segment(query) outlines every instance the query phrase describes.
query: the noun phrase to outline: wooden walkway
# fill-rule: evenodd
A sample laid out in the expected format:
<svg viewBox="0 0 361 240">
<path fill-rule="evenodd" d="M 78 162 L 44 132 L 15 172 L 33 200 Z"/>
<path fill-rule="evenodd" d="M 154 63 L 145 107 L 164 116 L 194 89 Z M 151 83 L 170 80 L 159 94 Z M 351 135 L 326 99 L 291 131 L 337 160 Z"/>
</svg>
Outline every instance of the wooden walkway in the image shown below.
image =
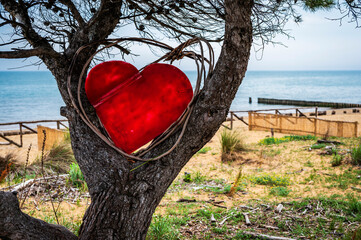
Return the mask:
<svg viewBox="0 0 361 240">
<path fill-rule="evenodd" d="M 39 120 L 37 121 L 28 121 L 16 122 L 4 123 L 0 123 L 0 126 L 11 126 L 15 125 L 19 127 L 19 130 L 9 131 L 0 132 L 0 138 L 4 139 L 7 142 L 4 142 L 0 143 L 0 145 L 8 145 L 12 144 L 17 146 L 18 147 L 22 147 L 23 145 L 23 135 L 28 134 L 37 134 L 37 130 L 29 126 L 29 125 L 33 124 L 44 123 L 56 123 L 57 127 L 58 130 L 62 127 L 67 128 L 69 127 L 63 123 L 68 122 L 68 120 Z M 15 135 L 19 135 L 19 143 L 16 142 L 7 137 L 9 136 L 13 136 Z"/>
</svg>

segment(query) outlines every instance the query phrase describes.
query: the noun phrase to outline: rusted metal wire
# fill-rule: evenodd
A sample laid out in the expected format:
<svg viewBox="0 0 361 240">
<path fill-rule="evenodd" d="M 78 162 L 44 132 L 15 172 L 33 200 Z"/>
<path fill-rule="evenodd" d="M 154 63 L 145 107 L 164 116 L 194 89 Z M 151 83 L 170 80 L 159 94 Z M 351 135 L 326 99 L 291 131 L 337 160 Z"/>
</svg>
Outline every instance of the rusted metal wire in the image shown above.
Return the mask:
<svg viewBox="0 0 361 240">
<path fill-rule="evenodd" d="M 158 160 L 173 151 L 179 143 L 185 131 L 196 99 L 200 92 L 202 79 L 205 85 L 211 75 L 214 65 L 214 54 L 212 46 L 205 40 L 198 38 L 190 39 L 175 48 L 161 42 L 152 39 L 138 38 L 117 38 L 115 39 L 108 39 L 100 42 L 96 42 L 80 47 L 75 54 L 73 58 L 68 72 L 67 81 L 67 88 L 70 99 L 74 108 L 82 119 L 94 133 L 108 145 L 128 159 L 146 162 Z M 172 63 L 185 57 L 193 59 L 197 68 L 197 80 L 194 91 L 193 97 L 183 113 L 166 131 L 154 139 L 148 147 L 133 154 L 128 154 L 114 144 L 110 137 L 103 134 L 101 130 L 96 127 L 89 118 L 83 107 L 80 94 L 81 90 L 83 77 L 94 56 L 105 49 L 106 49 L 114 46 L 122 42 L 139 42 L 161 48 L 170 51 L 166 54 L 150 64 L 162 61 L 169 61 Z M 76 61 L 81 51 L 96 44 L 105 46 L 95 52 L 86 62 L 83 67 L 80 75 L 78 79 L 77 94 L 77 102 L 76 102 L 71 90 L 71 82 L 72 72 Z M 182 129 L 176 141 L 171 148 L 162 154 L 153 158 L 141 158 L 148 152 L 171 136 L 180 127 Z M 187 50 L 185 49 L 195 44 L 199 44 L 200 53 L 198 54 L 193 51 Z M 208 49 L 209 57 L 205 58 L 205 53 L 203 44 L 205 44 Z M 208 71 L 206 68 L 205 64 L 208 64 Z M 141 71 L 146 67 L 142 67 L 139 71 Z"/>
</svg>

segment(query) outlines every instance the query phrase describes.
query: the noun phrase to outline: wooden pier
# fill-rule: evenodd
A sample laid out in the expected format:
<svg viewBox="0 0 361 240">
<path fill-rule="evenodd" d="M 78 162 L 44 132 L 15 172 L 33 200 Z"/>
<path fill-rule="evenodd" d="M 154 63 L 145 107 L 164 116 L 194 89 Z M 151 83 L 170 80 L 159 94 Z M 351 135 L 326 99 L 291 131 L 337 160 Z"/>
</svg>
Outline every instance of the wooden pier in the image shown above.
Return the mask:
<svg viewBox="0 0 361 240">
<path fill-rule="evenodd" d="M 341 108 L 355 108 L 353 107 L 360 108 L 361 104 L 344 103 L 330 102 L 309 101 L 296 100 L 282 99 L 262 98 L 258 98 L 258 103 L 266 104 L 279 105 L 285 105 L 304 106 L 315 106 L 322 107 Z"/>
<path fill-rule="evenodd" d="M 28 134 L 37 134 L 37 130 L 29 126 L 29 125 L 33 124 L 42 123 L 56 123 L 57 125 L 57 129 L 60 129 L 62 125 L 65 129 L 69 127 L 64 124 L 64 122 L 68 122 L 68 120 L 39 120 L 37 121 L 30 121 L 16 122 L 4 123 L 0 123 L 0 126 L 12 126 L 14 125 L 19 127 L 19 130 L 14 130 L 10 131 L 0 132 L 0 138 L 1 138 L 7 141 L 4 143 L 0 143 L 2 145 L 6 144 L 7 145 L 13 144 L 17 146 L 18 147 L 22 147 L 23 145 L 23 135 Z M 20 139 L 19 138 L 20 142 L 18 143 L 8 138 L 8 136 L 12 136 L 14 135 L 19 135 Z"/>
</svg>

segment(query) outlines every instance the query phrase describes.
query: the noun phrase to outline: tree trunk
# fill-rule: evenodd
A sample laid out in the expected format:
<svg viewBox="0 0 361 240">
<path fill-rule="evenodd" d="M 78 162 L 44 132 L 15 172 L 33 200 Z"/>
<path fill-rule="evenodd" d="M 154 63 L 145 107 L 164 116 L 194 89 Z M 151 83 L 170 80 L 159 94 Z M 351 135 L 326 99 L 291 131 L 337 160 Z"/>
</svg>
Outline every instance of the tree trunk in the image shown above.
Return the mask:
<svg viewBox="0 0 361 240">
<path fill-rule="evenodd" d="M 147 231 L 151 221 L 153 213 L 172 182 L 190 158 L 212 138 L 226 117 L 231 104 L 246 72 L 252 41 L 251 11 L 253 0 L 225 0 L 226 23 L 225 30 L 225 38 L 221 53 L 212 76 L 203 89 L 198 97 L 185 132 L 181 141 L 169 155 L 157 161 L 145 164 L 135 170 L 141 163 L 137 162 L 130 162 L 107 145 L 94 134 L 84 123 L 72 107 L 61 80 L 66 75 L 67 67 L 58 73 L 57 80 L 67 107 L 64 114 L 69 120 L 73 151 L 76 159 L 85 177 L 91 198 L 91 205 L 86 211 L 80 231 L 79 239 L 145 239 Z M 149 158 L 159 155 L 171 147 L 176 140 L 180 132 L 176 132 L 171 137 L 148 153 L 145 157 Z M 15 239 L 36 239 L 31 237 L 25 238 L 17 238 L 4 233 L 6 231 L 1 227 L 2 221 L 0 217 L 0 236 Z M 79 74 L 79 70 L 75 70 L 74 79 Z M 81 69 L 81 60 L 77 69 Z M 55 239 L 55 235 L 48 238 Z M 0 211 L 0 216 L 4 213 Z"/>
</svg>

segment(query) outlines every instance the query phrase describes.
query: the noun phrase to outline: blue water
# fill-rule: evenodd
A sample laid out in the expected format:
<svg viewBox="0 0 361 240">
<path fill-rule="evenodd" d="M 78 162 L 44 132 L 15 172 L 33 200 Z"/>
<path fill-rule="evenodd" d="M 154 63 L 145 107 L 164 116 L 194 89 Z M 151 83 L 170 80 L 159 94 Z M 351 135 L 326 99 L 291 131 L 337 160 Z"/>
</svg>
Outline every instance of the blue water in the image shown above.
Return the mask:
<svg viewBox="0 0 361 240">
<path fill-rule="evenodd" d="M 361 71 L 248 71 L 242 84 L 231 107 L 232 110 L 243 110 L 275 108 L 286 108 L 290 106 L 281 106 L 257 104 L 257 97 L 303 100 L 325 101 L 355 103 L 361 103 Z M 48 72 L 8 72 L 0 72 L 0 122 L 27 121 L 49 119 L 63 119 L 59 113 L 59 108 L 64 105 L 58 90 L 53 76 Z M 196 72 L 185 72 L 194 84 Z M 248 98 L 252 97 L 254 103 L 248 104 Z"/>
<path fill-rule="evenodd" d="M 0 123 L 6 122 L 25 121 L 53 119 L 65 119 L 60 114 L 60 106 L 64 106 L 64 103 L 57 88 L 55 80 L 50 72 L 37 72 L 5 71 L 0 73 Z M 4 129 L 3 126 L 0 130 Z"/>
</svg>

